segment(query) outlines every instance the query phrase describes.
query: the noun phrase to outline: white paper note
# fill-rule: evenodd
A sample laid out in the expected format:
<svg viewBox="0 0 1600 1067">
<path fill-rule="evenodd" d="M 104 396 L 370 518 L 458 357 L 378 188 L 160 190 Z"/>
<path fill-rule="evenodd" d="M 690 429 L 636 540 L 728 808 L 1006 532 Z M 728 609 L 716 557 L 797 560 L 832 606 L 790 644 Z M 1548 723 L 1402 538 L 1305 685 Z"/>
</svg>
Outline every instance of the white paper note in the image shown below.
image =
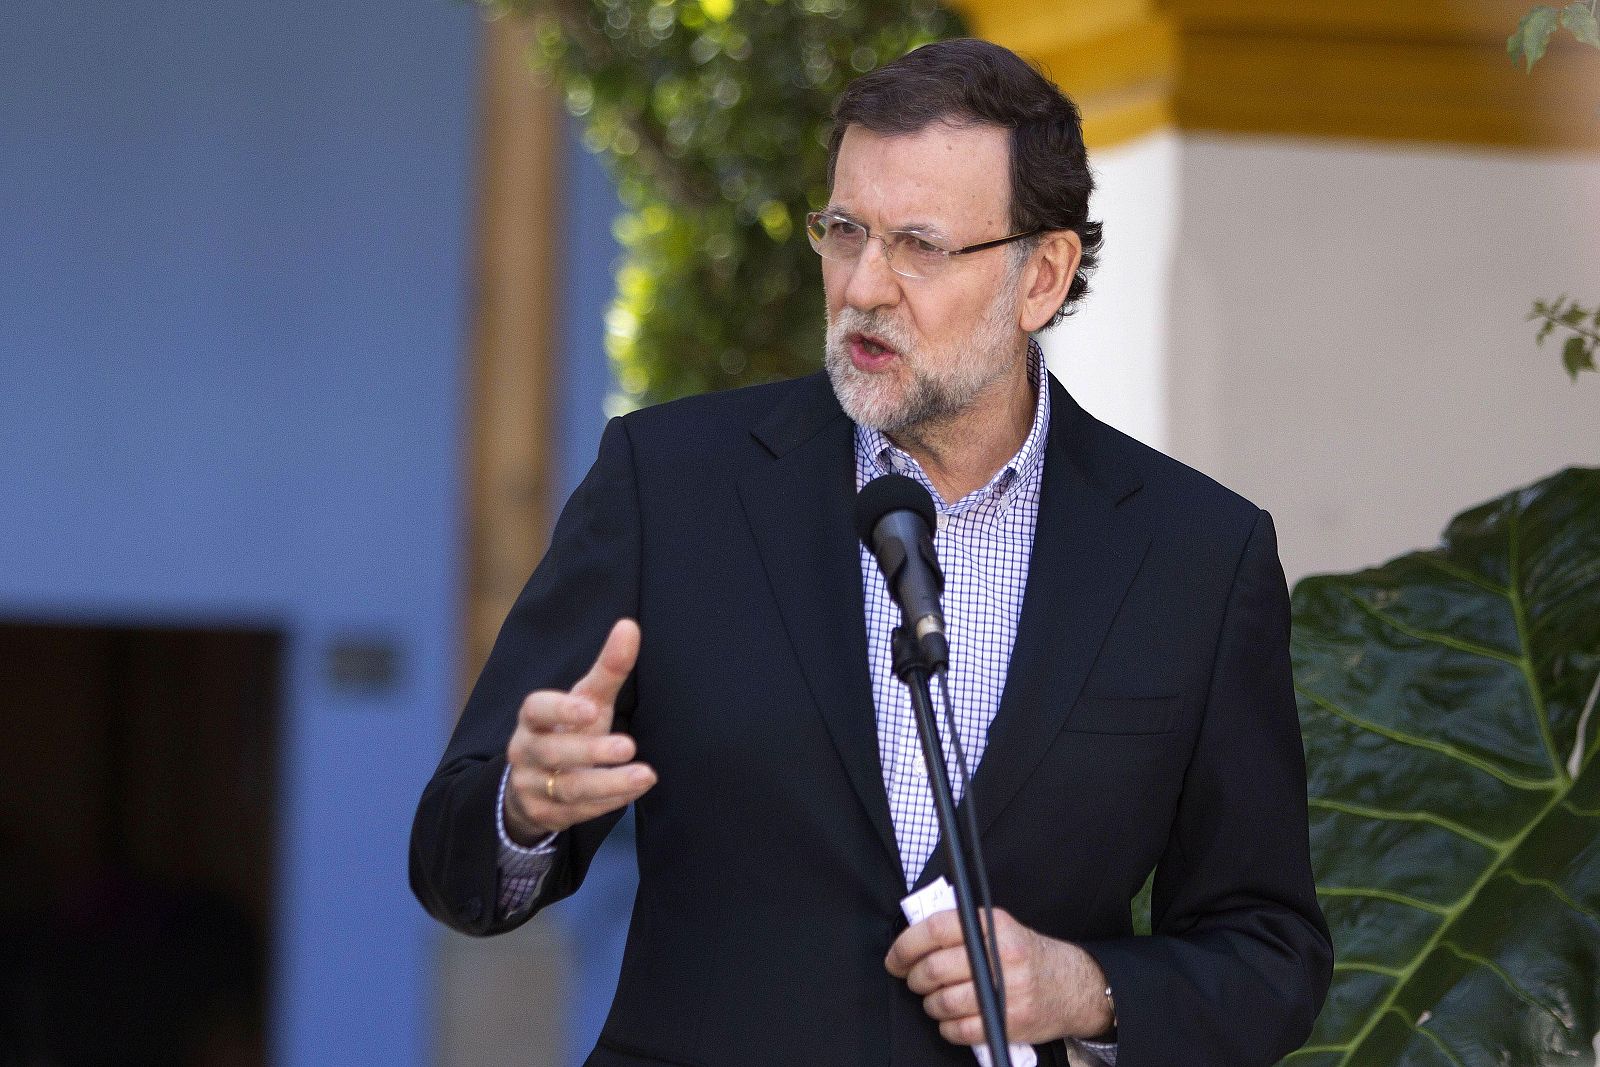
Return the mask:
<svg viewBox="0 0 1600 1067">
<path fill-rule="evenodd" d="M 957 905 L 952 887 L 942 875 L 939 879 L 901 900 L 901 907 L 908 921 L 913 925 L 939 912 L 953 910 Z M 1037 1055 L 1032 1046 L 1026 1044 L 1010 1043 L 1009 1050 L 1013 1067 L 1037 1067 Z M 986 1045 L 973 1046 L 973 1051 L 981 1067 L 993 1067 L 992 1058 Z"/>
</svg>

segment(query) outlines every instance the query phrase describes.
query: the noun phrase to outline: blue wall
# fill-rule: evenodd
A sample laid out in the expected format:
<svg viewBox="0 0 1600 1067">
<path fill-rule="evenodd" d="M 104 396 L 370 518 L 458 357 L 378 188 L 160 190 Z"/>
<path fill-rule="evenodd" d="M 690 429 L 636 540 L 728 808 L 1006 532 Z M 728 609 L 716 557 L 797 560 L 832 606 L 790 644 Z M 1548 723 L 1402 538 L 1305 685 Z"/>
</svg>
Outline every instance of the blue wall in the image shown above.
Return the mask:
<svg viewBox="0 0 1600 1067">
<path fill-rule="evenodd" d="M 432 1052 L 433 930 L 406 890 L 404 865 L 410 810 L 440 750 L 455 692 L 460 555 L 460 420 L 475 35 L 473 9 L 447 0 L 264 4 L 240 1 L 106 3 L 6 0 L 0 13 L 0 618 L 89 621 L 271 624 L 287 632 L 272 1046 L 276 1064 L 423 1064 Z M 389 637 L 403 654 L 393 689 L 363 698 L 334 690 L 321 669 L 328 642 L 347 632 Z"/>
<path fill-rule="evenodd" d="M 565 171 L 562 233 L 564 266 L 560 307 L 562 368 L 560 380 L 562 423 L 556 449 L 560 503 L 565 501 L 594 461 L 605 421 L 604 403 L 617 386 L 604 347 L 604 315 L 614 292 L 614 269 L 622 252 L 612 233 L 612 222 L 622 209 L 612 183 L 600 159 L 582 147 L 579 124 L 569 121 L 566 132 Z"/>
</svg>

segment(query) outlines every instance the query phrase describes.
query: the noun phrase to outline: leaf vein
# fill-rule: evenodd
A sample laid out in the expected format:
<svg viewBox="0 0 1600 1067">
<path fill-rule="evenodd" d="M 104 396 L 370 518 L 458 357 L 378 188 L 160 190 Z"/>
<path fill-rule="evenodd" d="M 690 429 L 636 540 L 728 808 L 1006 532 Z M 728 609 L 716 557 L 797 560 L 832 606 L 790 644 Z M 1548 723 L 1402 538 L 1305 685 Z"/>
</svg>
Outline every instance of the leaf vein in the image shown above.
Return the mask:
<svg viewBox="0 0 1600 1067">
<path fill-rule="evenodd" d="M 1534 717 L 1549 759 L 1557 776 L 1563 776 L 1570 781 L 1572 775 L 1565 775 L 1565 767 L 1557 751 L 1543 693 L 1534 674 L 1526 610 L 1521 593 L 1520 509 L 1512 506 L 1507 517 L 1508 561 L 1510 572 L 1510 598 L 1517 629 L 1521 654 L 1518 662 L 1532 700 Z"/>
<path fill-rule="evenodd" d="M 1367 898 L 1383 900 L 1409 907 L 1436 915 L 1447 916 L 1453 914 L 1454 905 L 1441 905 L 1415 897 L 1393 891 L 1370 887 L 1324 887 L 1319 886 L 1317 890 L 1318 896 Z"/>
<path fill-rule="evenodd" d="M 1600 913 L 1588 907 L 1571 897 L 1559 885 L 1547 879 L 1527 876 L 1511 868 L 1505 868 L 1500 874 L 1522 885 L 1544 889 L 1570 909 L 1600 924 Z"/>
<path fill-rule="evenodd" d="M 1399 1016 L 1411 1029 L 1431 1042 L 1457 1067 L 1466 1067 L 1462 1060 L 1443 1042 L 1442 1038 L 1429 1029 L 1420 1022 L 1409 1017 L 1406 1012 L 1397 1006 L 1391 1006 L 1388 1010 Z"/>
<path fill-rule="evenodd" d="M 1403 969 L 1357 960 L 1345 960 L 1336 962 L 1333 967 L 1334 972 L 1349 971 L 1371 973 L 1397 979 L 1404 975 Z"/>
<path fill-rule="evenodd" d="M 1313 797 L 1308 800 L 1309 806 L 1381 821 L 1419 822 L 1433 825 L 1459 836 L 1491 851 L 1496 851 L 1504 847 L 1505 840 L 1491 838 L 1452 820 L 1426 811 L 1383 809 L 1334 800 L 1322 797 Z"/>
<path fill-rule="evenodd" d="M 1446 633 L 1425 630 L 1406 624 L 1352 592 L 1345 590 L 1344 595 L 1373 618 L 1395 630 L 1422 642 L 1440 645 L 1468 654 L 1496 660 L 1514 666 L 1521 666 L 1522 660 L 1514 654 L 1462 639 Z"/>
<path fill-rule="evenodd" d="M 1566 1029 L 1570 1029 L 1557 1011 L 1537 999 L 1500 966 L 1489 958 L 1469 951 L 1447 938 L 1439 944 L 1463 960 L 1487 970 L 1496 975 L 1507 988 L 1522 1001 L 1531 1007 L 1547 1013 Z"/>
<path fill-rule="evenodd" d="M 1459 566 L 1436 554 L 1423 554 L 1422 559 L 1424 564 L 1443 573 L 1474 585 L 1509 600 L 1510 596 L 1509 588 L 1502 586 L 1479 574 Z"/>
<path fill-rule="evenodd" d="M 1481 758 L 1446 743 L 1408 733 L 1362 718 L 1335 704 L 1326 698 L 1304 688 L 1297 683 L 1295 687 L 1296 691 L 1323 709 L 1357 727 L 1399 743 L 1436 752 L 1481 771 L 1514 788 L 1531 791 L 1550 791 L 1561 788 L 1560 779 L 1532 779 L 1512 774 Z"/>
</svg>

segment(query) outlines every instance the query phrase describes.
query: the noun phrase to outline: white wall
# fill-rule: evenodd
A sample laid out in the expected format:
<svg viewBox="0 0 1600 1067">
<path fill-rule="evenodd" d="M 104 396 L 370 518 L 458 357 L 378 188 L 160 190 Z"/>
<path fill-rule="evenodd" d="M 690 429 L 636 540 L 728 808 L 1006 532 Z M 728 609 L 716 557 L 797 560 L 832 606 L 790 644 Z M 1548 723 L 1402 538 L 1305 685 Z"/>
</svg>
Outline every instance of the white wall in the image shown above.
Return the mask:
<svg viewBox="0 0 1600 1067">
<path fill-rule="evenodd" d="M 1600 463 L 1600 375 L 1584 375 L 1575 386 L 1560 368 L 1558 341 L 1536 349 L 1525 316 L 1532 299 L 1565 293 L 1600 303 L 1600 157 L 1259 138 L 1159 135 L 1095 156 L 1101 183 L 1093 208 L 1107 221 L 1105 265 L 1084 311 L 1046 337 L 1052 366 L 1091 411 L 1228 484 L 1274 512 L 1290 581 L 1313 571 L 1356 569 L 1435 542 L 1444 524 L 1459 510 L 1568 465 Z"/>
<path fill-rule="evenodd" d="M 1166 338 L 1172 256 L 1177 232 L 1180 137 L 1164 131 L 1093 155 L 1091 162 L 1098 187 L 1091 200 L 1091 216 L 1105 223 L 1105 243 L 1087 296 L 1076 313 L 1039 337 L 1052 370 L 1087 410 L 1146 443 L 1165 450 L 1168 445 Z"/>
<path fill-rule="evenodd" d="M 1445 521 L 1463 508 L 1573 463 L 1600 463 L 1600 375 L 1569 382 L 1551 345 L 1535 349 L 1526 315 L 1532 298 L 1568 293 L 1600 301 L 1600 156 L 1555 156 L 1279 140 L 1188 137 L 1181 154 L 1182 207 L 1172 289 L 1168 415 L 1172 450 L 1275 512 L 1290 579 L 1314 570 L 1353 569 L 1435 541 Z"/>
</svg>

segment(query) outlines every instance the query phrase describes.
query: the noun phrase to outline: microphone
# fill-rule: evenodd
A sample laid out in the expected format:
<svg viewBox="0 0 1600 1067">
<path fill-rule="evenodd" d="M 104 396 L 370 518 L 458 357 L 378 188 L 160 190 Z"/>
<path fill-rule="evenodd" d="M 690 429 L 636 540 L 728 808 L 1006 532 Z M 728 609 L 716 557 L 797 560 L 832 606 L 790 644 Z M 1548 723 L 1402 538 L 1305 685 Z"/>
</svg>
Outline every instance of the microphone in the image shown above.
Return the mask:
<svg viewBox="0 0 1600 1067">
<path fill-rule="evenodd" d="M 914 480 L 901 475 L 886 475 L 869 482 L 859 493 L 855 509 L 856 530 L 861 540 L 874 554 L 886 578 L 891 595 L 901 609 L 907 630 L 915 635 L 931 671 L 942 672 L 948 667 L 949 651 L 940 604 L 943 579 L 931 537 L 937 515 L 929 492 Z"/>
</svg>

